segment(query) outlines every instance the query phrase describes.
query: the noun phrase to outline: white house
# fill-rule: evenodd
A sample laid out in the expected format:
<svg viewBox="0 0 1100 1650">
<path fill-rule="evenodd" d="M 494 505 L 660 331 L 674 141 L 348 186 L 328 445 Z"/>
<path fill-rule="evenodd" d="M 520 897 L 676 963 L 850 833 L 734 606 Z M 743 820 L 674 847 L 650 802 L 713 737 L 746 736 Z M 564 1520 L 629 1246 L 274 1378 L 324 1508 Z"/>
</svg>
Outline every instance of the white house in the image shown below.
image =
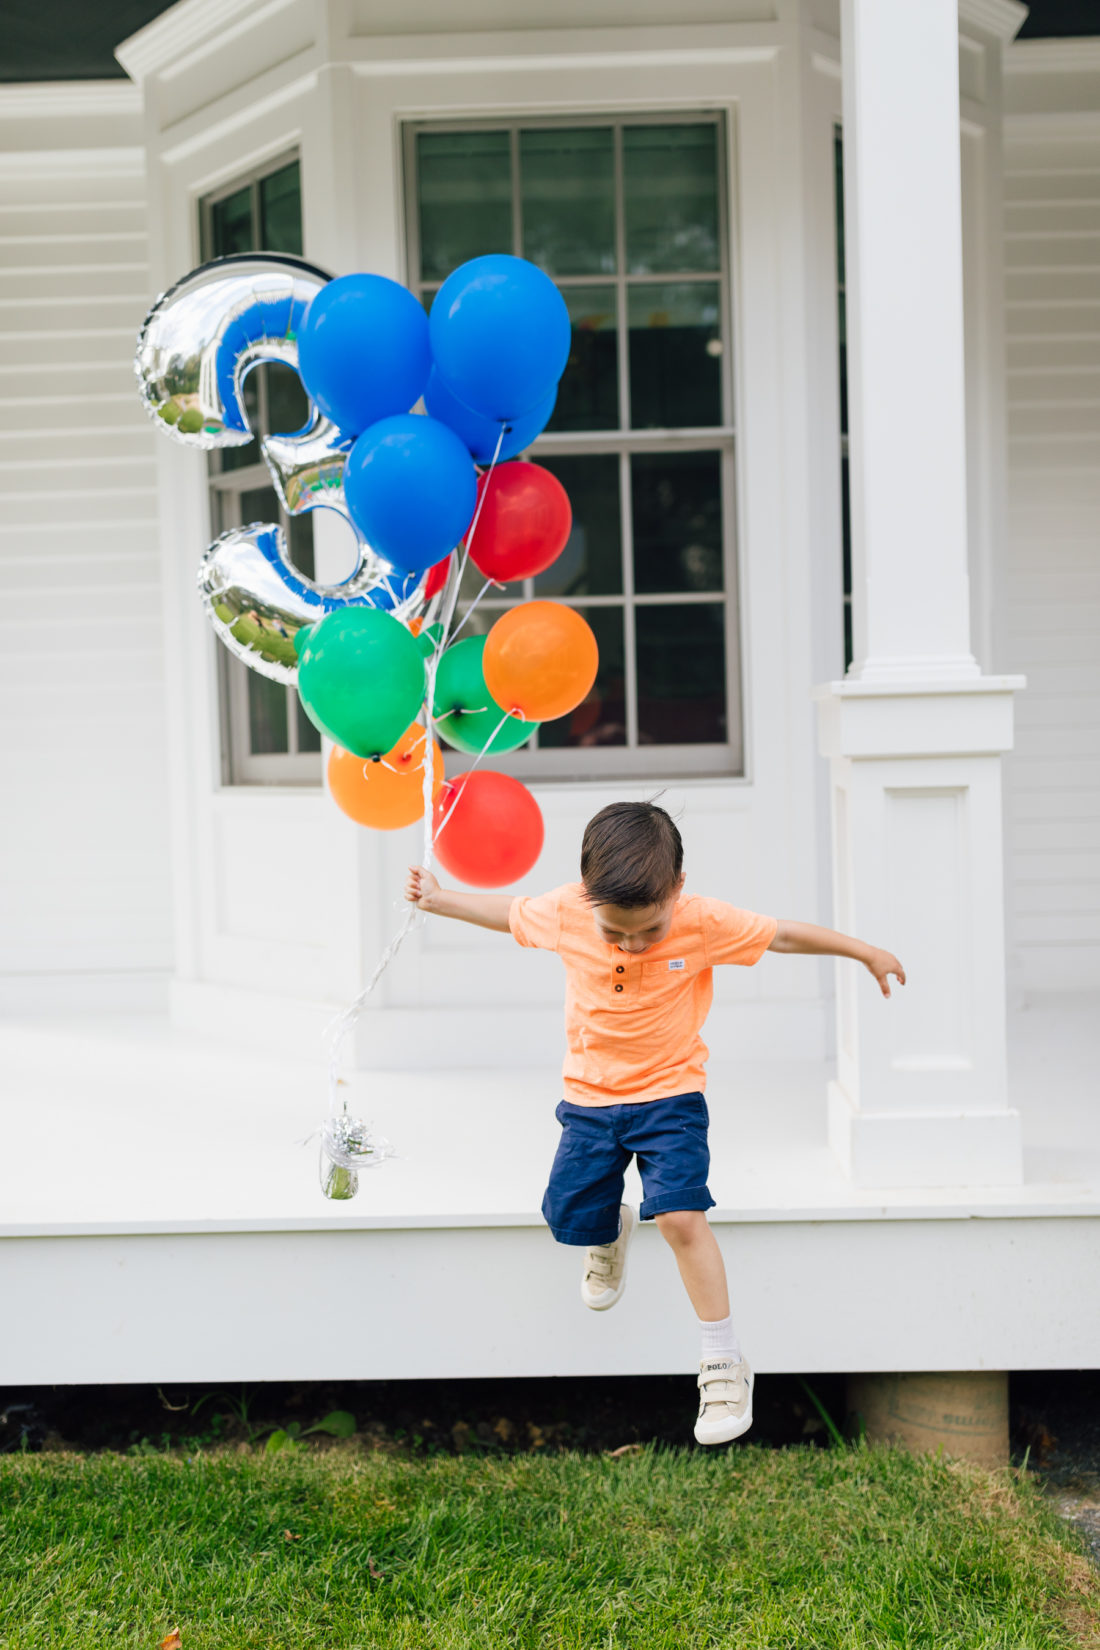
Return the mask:
<svg viewBox="0 0 1100 1650">
<path fill-rule="evenodd" d="M 710 1025 L 713 1186 L 742 1338 L 758 1370 L 971 1371 L 1099 1365 L 1100 1109 L 1095 1071 L 1100 970 L 1100 39 L 1015 41 L 1026 8 L 1006 0 L 430 0 L 183 0 L 117 49 L 129 79 L 0 87 L 0 570 L 5 581 L 3 1047 L 0 1378 L 29 1382 L 403 1376 L 691 1369 L 694 1329 L 663 1245 L 646 1229 L 631 1292 L 612 1322 L 580 1308 L 574 1256 L 552 1244 L 537 1211 L 554 1142 L 562 1012 L 556 962 L 458 924 L 418 929 L 370 998 L 348 1066 L 356 1104 L 398 1148 L 347 1204 L 325 1202 L 306 1137 L 326 1111 L 322 1030 L 357 991 L 399 919 L 400 880 L 419 838 L 357 830 L 324 794 L 321 753 L 290 699 L 222 655 L 194 593 L 198 558 L 216 532 L 272 506 L 253 448 L 221 468 L 156 436 L 139 406 L 130 366 L 136 332 L 154 295 L 211 254 L 262 247 L 398 277 L 426 298 L 453 263 L 484 250 L 519 250 L 550 268 L 573 313 L 576 346 L 556 418 L 532 451 L 567 481 L 579 530 L 546 590 L 579 604 L 600 635 L 603 664 L 594 698 L 510 762 L 542 803 L 548 842 L 531 887 L 573 878 L 583 822 L 608 799 L 665 793 L 682 817 L 691 886 L 754 909 L 842 928 L 895 950 L 910 979 L 888 1004 L 857 965 L 778 956 L 720 976 Z M 296 555 L 338 577 L 350 544 L 324 515 L 297 531 Z M 290 390 L 270 377 L 255 416 L 275 428 Z M 442 1313 L 445 1353 L 415 1332 L 426 1311 Z"/>
</svg>

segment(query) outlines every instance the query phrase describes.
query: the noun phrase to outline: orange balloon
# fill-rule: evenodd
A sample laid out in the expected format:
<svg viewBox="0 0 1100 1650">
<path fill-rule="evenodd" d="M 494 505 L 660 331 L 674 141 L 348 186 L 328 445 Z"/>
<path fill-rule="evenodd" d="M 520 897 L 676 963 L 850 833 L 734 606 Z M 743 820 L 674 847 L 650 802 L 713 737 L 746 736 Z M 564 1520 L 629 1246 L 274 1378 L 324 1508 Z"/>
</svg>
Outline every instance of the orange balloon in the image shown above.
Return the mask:
<svg viewBox="0 0 1100 1650">
<path fill-rule="evenodd" d="M 595 681 L 599 661 L 598 644 L 590 627 L 578 611 L 556 602 L 537 600 L 518 605 L 504 613 L 488 632 L 481 665 L 492 699 L 503 708 L 527 721 L 541 722 L 556 719 L 574 709 L 584 699 Z"/>
<path fill-rule="evenodd" d="M 333 798 L 345 814 L 359 824 L 382 830 L 397 829 L 419 821 L 423 815 L 423 757 L 425 729 L 414 722 L 391 750 L 377 761 L 356 756 L 337 746 L 331 751 L 328 767 L 329 786 Z M 433 740 L 433 802 L 438 795 L 444 779 L 443 759 L 439 746 Z"/>
</svg>

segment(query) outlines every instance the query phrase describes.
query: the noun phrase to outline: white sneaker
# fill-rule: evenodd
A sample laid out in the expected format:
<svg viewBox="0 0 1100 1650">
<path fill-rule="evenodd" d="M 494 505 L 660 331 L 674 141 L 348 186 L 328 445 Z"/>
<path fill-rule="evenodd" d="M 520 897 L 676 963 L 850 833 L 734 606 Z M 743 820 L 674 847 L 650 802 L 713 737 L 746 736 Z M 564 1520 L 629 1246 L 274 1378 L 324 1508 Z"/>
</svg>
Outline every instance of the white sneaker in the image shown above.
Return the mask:
<svg viewBox="0 0 1100 1650">
<path fill-rule="evenodd" d="M 625 1290 L 627 1251 L 637 1223 L 637 1217 L 632 1207 L 624 1204 L 620 1206 L 620 1230 L 617 1239 L 609 1244 L 592 1247 L 586 1250 L 581 1285 L 581 1295 L 585 1305 L 594 1310 L 607 1310 L 618 1302 Z"/>
<path fill-rule="evenodd" d="M 700 1407 L 693 1434 L 699 1444 L 710 1445 L 727 1442 L 745 1433 L 752 1426 L 752 1400 L 753 1374 L 746 1361 L 716 1357 L 702 1360 L 697 1383 L 700 1391 Z"/>
</svg>

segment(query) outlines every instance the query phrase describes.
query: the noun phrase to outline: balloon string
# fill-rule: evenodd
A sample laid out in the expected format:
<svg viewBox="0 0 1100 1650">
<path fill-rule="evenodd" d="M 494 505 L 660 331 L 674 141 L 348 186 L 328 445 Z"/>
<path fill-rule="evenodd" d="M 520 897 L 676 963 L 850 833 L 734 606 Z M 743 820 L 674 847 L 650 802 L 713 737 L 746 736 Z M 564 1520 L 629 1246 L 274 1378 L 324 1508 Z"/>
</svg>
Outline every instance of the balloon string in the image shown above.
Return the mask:
<svg viewBox="0 0 1100 1650">
<path fill-rule="evenodd" d="M 487 742 L 466 771 L 467 776 L 475 770 L 494 742 L 498 734 L 510 718 L 510 712 L 505 712 L 497 726 L 493 731 Z M 437 840 L 461 799 L 462 792 L 460 788 L 457 794 L 440 823 L 434 830 L 433 841 Z"/>
<path fill-rule="evenodd" d="M 497 463 L 507 427 L 502 422 L 496 448 L 482 487 L 473 519 L 465 538 L 464 552 L 457 570 L 452 576 L 452 586 L 441 602 L 443 614 L 440 639 L 429 660 L 425 709 L 425 737 L 422 761 L 423 781 L 423 844 L 421 869 L 430 870 L 436 833 L 433 829 L 435 764 L 433 742 L 430 735 L 436 680 L 440 659 L 450 639 L 450 631 L 467 562 L 491 479 Z M 328 1074 L 330 1111 L 347 1110 L 347 1101 L 339 1105 L 340 1055 L 344 1042 L 359 1020 L 367 1000 L 413 926 L 419 912 L 417 906 L 410 904 L 400 927 L 382 953 L 366 984 L 347 1007 L 326 1029 L 325 1035 L 331 1037 Z M 485 755 L 503 725 L 502 720 L 470 767 L 471 772 Z M 445 823 L 454 807 L 453 802 L 440 827 Z"/>
<path fill-rule="evenodd" d="M 452 644 L 477 607 L 488 590 L 492 586 L 503 588 L 497 581 L 489 578 L 485 582 L 480 590 L 473 600 L 452 634 L 451 639 Z"/>
<path fill-rule="evenodd" d="M 475 512 L 464 541 L 463 552 L 451 593 L 442 632 L 435 653 L 433 662 L 437 662 L 439 657 L 452 639 L 450 631 L 472 545 L 493 474 L 498 461 L 507 426 L 502 422 L 495 450 L 480 491 Z"/>
<path fill-rule="evenodd" d="M 326 1029 L 325 1035 L 332 1037 L 329 1064 L 330 1111 L 347 1110 L 347 1101 L 339 1102 L 340 1075 L 340 1053 L 344 1041 L 359 1019 L 367 999 L 411 930 L 419 913 L 417 906 L 410 904 L 400 927 L 384 950 L 366 984 L 352 1002 Z M 422 869 L 428 869 L 435 840 L 448 822 L 463 794 L 460 789 L 437 828 L 433 828 L 434 800 L 433 795 L 434 762 L 428 770 L 430 776 L 426 787 L 429 797 L 426 831 L 427 843 L 422 863 Z M 489 751 L 501 729 L 508 722 L 510 713 L 506 712 L 466 772 L 473 772 Z"/>
</svg>

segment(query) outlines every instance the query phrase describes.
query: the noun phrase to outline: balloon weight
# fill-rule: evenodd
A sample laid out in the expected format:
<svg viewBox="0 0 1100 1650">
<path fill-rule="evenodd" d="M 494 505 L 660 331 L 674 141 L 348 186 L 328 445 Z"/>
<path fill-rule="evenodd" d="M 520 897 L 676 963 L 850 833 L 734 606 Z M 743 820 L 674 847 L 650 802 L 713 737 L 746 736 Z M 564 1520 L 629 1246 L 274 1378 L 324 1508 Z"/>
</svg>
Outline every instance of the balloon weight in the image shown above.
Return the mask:
<svg viewBox="0 0 1100 1650">
<path fill-rule="evenodd" d="M 482 665 L 489 691 L 498 704 L 528 720 L 543 722 L 563 716 L 580 704 L 594 683 L 599 663 L 598 647 L 592 629 L 578 612 L 557 602 L 532 601 L 508 610 L 493 626 L 486 639 Z"/>
<path fill-rule="evenodd" d="M 389 752 L 416 716 L 424 699 L 426 683 L 424 659 L 417 641 L 392 615 L 373 608 L 349 607 L 332 612 L 312 627 L 299 656 L 298 687 L 304 710 L 320 732 L 355 756 L 365 758 Z"/>
<path fill-rule="evenodd" d="M 504 712 L 490 694 L 483 675 L 482 661 L 485 645 L 485 637 L 471 637 L 456 642 L 444 652 L 438 664 L 433 712 L 437 731 L 453 748 L 475 755 L 487 748 L 491 754 L 511 751 L 525 742 L 536 730 L 538 724 L 510 718 L 500 727 Z"/>
<path fill-rule="evenodd" d="M 415 723 L 406 730 L 396 745 L 379 760 L 364 760 L 337 746 L 331 752 L 328 765 L 329 788 L 335 802 L 349 818 L 362 825 L 381 830 L 397 829 L 417 822 L 423 815 L 423 770 L 425 729 Z M 437 798 L 443 782 L 444 770 L 442 754 L 437 744 L 432 741 L 433 782 L 432 797 Z"/>
<path fill-rule="evenodd" d="M 496 772 L 476 771 L 444 784 L 435 808 L 436 830 L 435 851 L 441 865 L 453 876 L 473 887 L 495 887 L 511 883 L 527 874 L 537 861 L 543 845 L 544 827 L 540 808 L 531 792 L 518 780 Z"/>
<path fill-rule="evenodd" d="M 572 527 L 572 511 L 566 490 L 552 473 L 533 463 L 519 461 L 500 466 L 479 479 L 478 490 L 481 508 L 470 544 L 470 558 L 486 576 L 498 582 L 512 582 L 537 575 L 551 565 L 563 551 Z"/>
</svg>

